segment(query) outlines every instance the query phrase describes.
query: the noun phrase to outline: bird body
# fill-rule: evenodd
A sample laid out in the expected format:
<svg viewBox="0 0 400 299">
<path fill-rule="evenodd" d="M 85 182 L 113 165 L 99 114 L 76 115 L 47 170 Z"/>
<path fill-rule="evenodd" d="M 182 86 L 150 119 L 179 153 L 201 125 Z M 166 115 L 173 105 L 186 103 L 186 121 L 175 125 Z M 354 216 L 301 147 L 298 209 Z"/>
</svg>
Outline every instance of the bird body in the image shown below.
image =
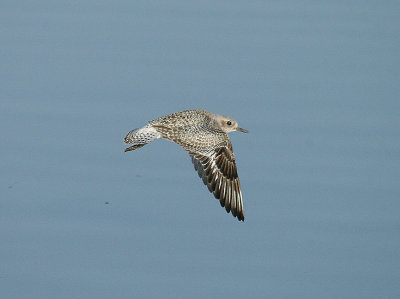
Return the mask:
<svg viewBox="0 0 400 299">
<path fill-rule="evenodd" d="M 244 214 L 241 190 L 236 168 L 236 163 L 232 146 L 227 133 L 234 131 L 238 131 L 247 132 L 247 130 L 240 128 L 237 123 L 233 118 L 216 114 L 203 110 L 187 110 L 171 114 L 149 121 L 147 125 L 142 128 L 130 131 L 124 139 L 124 142 L 132 145 L 124 150 L 129 151 L 139 148 L 156 139 L 163 138 L 176 143 L 186 150 L 191 157 L 195 168 L 203 182 L 220 202 L 221 206 L 225 207 L 227 212 L 232 212 L 232 215 L 240 220 L 244 221 Z"/>
</svg>

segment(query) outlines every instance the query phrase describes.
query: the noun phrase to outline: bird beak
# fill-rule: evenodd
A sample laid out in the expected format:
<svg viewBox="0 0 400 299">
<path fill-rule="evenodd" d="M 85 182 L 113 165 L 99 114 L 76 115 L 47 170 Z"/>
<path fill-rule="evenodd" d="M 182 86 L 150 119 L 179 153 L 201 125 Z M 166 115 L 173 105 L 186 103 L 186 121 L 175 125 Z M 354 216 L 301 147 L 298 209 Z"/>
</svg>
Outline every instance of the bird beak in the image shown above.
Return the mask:
<svg viewBox="0 0 400 299">
<path fill-rule="evenodd" d="M 248 133 L 248 130 L 244 129 L 240 127 L 239 128 L 238 126 L 237 131 L 245 132 L 243 133 Z"/>
</svg>

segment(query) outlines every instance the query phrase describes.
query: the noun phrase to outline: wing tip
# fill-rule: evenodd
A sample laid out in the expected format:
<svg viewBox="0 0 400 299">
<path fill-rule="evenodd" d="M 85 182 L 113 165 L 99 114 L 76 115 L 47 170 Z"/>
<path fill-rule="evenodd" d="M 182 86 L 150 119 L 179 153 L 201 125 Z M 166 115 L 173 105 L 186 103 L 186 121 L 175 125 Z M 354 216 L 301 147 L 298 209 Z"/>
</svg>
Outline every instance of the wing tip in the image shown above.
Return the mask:
<svg viewBox="0 0 400 299">
<path fill-rule="evenodd" d="M 240 221 L 244 222 L 245 218 L 243 213 L 241 213 L 237 215 L 238 222 L 239 221 Z"/>
</svg>

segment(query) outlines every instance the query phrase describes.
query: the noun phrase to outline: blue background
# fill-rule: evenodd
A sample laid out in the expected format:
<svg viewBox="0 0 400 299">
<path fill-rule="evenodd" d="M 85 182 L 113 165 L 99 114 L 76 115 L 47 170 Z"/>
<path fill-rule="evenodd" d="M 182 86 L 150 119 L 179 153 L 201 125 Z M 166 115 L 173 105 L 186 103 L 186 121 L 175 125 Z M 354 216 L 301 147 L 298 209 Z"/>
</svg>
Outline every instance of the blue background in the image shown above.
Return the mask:
<svg viewBox="0 0 400 299">
<path fill-rule="evenodd" d="M 219 298 L 398 298 L 400 294 L 400 38 L 400 5 L 398 1 L 95 1 L 4 1 L 0 5 L 0 154 L 0 298 Z M 240 224 L 222 209 L 197 176 L 187 154 L 175 144 L 161 140 L 134 152 L 124 153 L 122 139 L 129 130 L 146 125 L 147 120 L 185 109 L 203 109 L 234 117 L 250 134 L 234 133 L 230 135 L 235 151 L 243 193 L 246 221 Z"/>
</svg>

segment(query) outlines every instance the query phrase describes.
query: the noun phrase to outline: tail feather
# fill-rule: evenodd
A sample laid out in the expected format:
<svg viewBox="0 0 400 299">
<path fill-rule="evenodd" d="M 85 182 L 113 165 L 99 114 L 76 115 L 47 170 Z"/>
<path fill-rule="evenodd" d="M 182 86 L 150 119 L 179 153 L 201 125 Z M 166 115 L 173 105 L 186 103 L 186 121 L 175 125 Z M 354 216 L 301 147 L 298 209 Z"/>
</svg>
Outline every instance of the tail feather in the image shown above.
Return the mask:
<svg viewBox="0 0 400 299">
<path fill-rule="evenodd" d="M 133 145 L 125 149 L 125 152 L 128 151 L 134 150 L 143 146 L 152 141 L 161 137 L 161 134 L 154 128 L 150 125 L 145 126 L 145 127 L 137 129 L 131 131 L 125 136 L 124 141 L 127 144 L 133 144 Z"/>
<path fill-rule="evenodd" d="M 128 147 L 124 150 L 125 152 L 134 150 L 141 147 L 145 145 L 146 144 L 138 144 L 140 145 L 135 145 Z"/>
</svg>

